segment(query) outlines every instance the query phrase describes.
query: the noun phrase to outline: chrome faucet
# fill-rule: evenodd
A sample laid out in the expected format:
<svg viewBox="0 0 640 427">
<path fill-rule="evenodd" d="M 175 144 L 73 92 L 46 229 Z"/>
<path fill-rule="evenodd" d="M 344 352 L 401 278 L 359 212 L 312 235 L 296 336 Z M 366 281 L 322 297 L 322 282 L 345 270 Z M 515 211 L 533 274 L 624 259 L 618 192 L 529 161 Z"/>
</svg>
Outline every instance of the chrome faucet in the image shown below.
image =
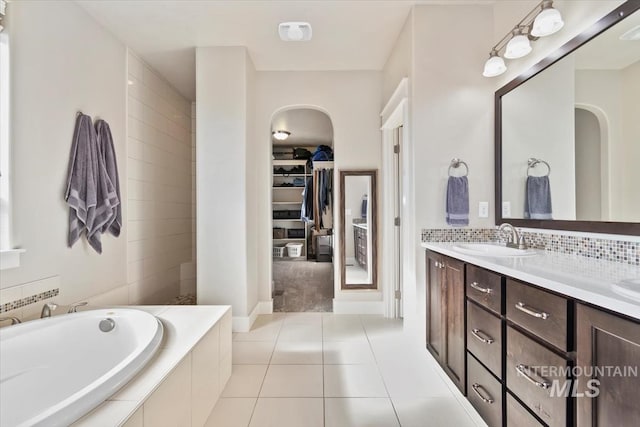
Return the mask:
<svg viewBox="0 0 640 427">
<path fill-rule="evenodd" d="M 7 321 L 11 320 L 11 325 L 14 325 L 22 323 L 20 319 L 16 317 L 11 316 L 9 317 L 2 317 L 0 318 L 0 322 Z"/>
<path fill-rule="evenodd" d="M 69 308 L 68 313 L 76 313 L 78 307 L 85 306 L 89 303 L 85 301 L 86 302 L 78 302 L 70 305 Z"/>
<path fill-rule="evenodd" d="M 45 303 L 42 309 L 40 318 L 44 318 L 51 317 L 52 313 L 58 306 L 57 304 L 53 303 Z"/>
<path fill-rule="evenodd" d="M 524 235 L 520 235 L 515 227 L 508 223 L 504 223 L 499 226 L 499 231 L 505 231 L 507 228 L 510 232 L 510 236 L 507 237 L 506 246 L 512 248 L 524 250 L 527 249 L 526 241 L 525 240 Z"/>
</svg>

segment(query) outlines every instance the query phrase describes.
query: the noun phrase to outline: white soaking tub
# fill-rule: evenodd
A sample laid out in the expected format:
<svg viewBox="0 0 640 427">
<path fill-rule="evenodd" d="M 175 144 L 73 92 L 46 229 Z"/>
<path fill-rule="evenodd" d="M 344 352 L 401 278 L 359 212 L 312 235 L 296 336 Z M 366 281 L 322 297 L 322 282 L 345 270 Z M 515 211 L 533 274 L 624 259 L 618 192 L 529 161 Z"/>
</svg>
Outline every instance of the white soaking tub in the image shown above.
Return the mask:
<svg viewBox="0 0 640 427">
<path fill-rule="evenodd" d="M 163 327 L 159 320 L 149 313 L 140 310 L 119 308 L 87 311 L 32 321 L 0 329 L 0 427 L 25 426 L 67 426 L 107 399 L 136 375 L 152 357 L 159 346 L 163 335 Z"/>
</svg>

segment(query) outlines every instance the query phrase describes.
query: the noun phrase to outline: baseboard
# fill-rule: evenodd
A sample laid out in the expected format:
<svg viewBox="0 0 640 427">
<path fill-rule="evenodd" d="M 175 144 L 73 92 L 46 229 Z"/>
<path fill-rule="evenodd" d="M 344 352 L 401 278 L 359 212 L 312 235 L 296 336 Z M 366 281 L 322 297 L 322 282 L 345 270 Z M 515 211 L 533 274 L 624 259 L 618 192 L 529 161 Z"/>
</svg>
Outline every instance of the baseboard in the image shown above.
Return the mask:
<svg viewBox="0 0 640 427">
<path fill-rule="evenodd" d="M 333 299 L 333 312 L 337 314 L 369 314 L 384 315 L 384 305 L 383 301 L 348 301 Z"/>
<path fill-rule="evenodd" d="M 232 319 L 232 328 L 233 332 L 249 332 L 256 319 L 258 315 L 265 314 L 269 314 L 273 313 L 273 300 L 268 301 L 262 301 L 258 302 L 254 308 L 248 316 L 234 316 Z"/>
</svg>

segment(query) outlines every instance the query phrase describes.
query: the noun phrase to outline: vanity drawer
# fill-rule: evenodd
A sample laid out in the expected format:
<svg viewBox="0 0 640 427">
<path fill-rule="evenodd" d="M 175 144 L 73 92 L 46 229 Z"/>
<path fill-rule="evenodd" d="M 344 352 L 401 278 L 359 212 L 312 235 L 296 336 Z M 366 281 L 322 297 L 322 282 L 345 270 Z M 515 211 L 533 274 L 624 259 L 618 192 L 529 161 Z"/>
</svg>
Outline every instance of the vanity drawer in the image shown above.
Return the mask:
<svg viewBox="0 0 640 427">
<path fill-rule="evenodd" d="M 467 264 L 466 267 L 466 291 L 467 297 L 486 307 L 497 314 L 501 314 L 501 302 L 502 288 L 501 284 L 502 280 L 501 276 L 495 273 Z"/>
<path fill-rule="evenodd" d="M 484 420 L 490 427 L 498 427 L 502 426 L 502 384 L 470 354 L 467 352 L 467 398 Z"/>
<path fill-rule="evenodd" d="M 567 361 L 509 326 L 507 330 L 507 346 L 506 371 L 507 387 L 515 395 L 546 423 L 551 427 L 560 426 L 565 426 L 567 422 L 567 409 L 568 401 L 567 397 L 550 396 L 554 380 L 557 380 L 561 390 L 565 385 L 566 377 L 559 375 L 565 373 L 567 368 Z"/>
<path fill-rule="evenodd" d="M 508 279 L 506 287 L 507 302 L 506 315 L 508 319 L 537 336 L 564 351 L 568 351 L 567 332 L 567 317 L 568 303 L 566 299 L 510 279 Z"/>
<path fill-rule="evenodd" d="M 507 393 L 506 400 L 506 416 L 507 418 L 506 427 L 543 427 L 545 426 L 541 423 L 532 415 L 509 393 Z"/>
<path fill-rule="evenodd" d="M 467 305 L 467 349 L 499 378 L 501 378 L 502 372 L 502 365 L 501 360 L 502 346 L 501 319 L 468 300 Z"/>
</svg>

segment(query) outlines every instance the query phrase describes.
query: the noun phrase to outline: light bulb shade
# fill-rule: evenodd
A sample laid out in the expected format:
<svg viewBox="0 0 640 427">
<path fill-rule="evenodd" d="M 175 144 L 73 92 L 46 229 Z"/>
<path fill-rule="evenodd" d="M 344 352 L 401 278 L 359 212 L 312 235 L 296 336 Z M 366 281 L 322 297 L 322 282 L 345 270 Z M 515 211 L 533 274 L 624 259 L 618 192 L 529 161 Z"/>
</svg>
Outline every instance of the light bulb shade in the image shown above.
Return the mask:
<svg viewBox="0 0 640 427">
<path fill-rule="evenodd" d="M 508 43 L 505 50 L 504 57 L 510 59 L 515 59 L 523 57 L 530 53 L 532 49 L 530 42 L 527 36 L 520 34 L 515 34 Z"/>
<path fill-rule="evenodd" d="M 490 58 L 486 62 L 484 67 L 483 76 L 486 77 L 494 77 L 503 74 L 507 68 L 504 61 L 501 57 L 496 54 L 492 54 Z"/>
<path fill-rule="evenodd" d="M 544 37 L 555 33 L 561 29 L 564 25 L 560 12 L 552 7 L 546 7 L 537 16 L 534 21 L 533 26 L 531 31 L 531 35 L 537 37 Z"/>
<path fill-rule="evenodd" d="M 286 140 L 291 134 L 290 132 L 283 130 L 276 130 L 278 131 L 273 131 L 272 134 L 273 138 L 277 140 L 282 141 Z"/>
<path fill-rule="evenodd" d="M 304 34 L 302 30 L 299 25 L 293 24 L 289 27 L 287 34 L 290 40 L 293 41 L 300 41 L 304 38 Z"/>
</svg>

